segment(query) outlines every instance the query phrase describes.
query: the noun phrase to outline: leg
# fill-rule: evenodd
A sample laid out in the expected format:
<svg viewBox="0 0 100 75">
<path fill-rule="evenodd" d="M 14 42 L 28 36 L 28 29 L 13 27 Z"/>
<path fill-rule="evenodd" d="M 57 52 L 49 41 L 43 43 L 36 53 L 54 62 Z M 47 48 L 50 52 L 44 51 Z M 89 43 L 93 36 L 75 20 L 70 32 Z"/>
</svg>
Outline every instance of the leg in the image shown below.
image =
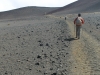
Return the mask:
<svg viewBox="0 0 100 75">
<path fill-rule="evenodd" d="M 76 26 L 76 39 L 78 36 L 78 26 Z"/>
<path fill-rule="evenodd" d="M 78 26 L 78 36 L 77 34 L 78 38 L 79 40 L 80 38 L 80 36 L 81 26 Z"/>
</svg>

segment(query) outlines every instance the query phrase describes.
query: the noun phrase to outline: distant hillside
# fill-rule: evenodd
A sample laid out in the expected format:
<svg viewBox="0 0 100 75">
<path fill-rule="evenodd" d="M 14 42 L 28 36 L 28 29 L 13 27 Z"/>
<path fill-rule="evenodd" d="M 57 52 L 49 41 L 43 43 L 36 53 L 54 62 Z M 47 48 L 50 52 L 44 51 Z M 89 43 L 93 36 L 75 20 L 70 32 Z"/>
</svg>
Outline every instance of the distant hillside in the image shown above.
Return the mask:
<svg viewBox="0 0 100 75">
<path fill-rule="evenodd" d="M 13 10 L 2 12 L 0 12 L 0 19 L 11 18 L 15 18 L 29 16 L 41 16 L 47 13 L 56 9 L 58 8 L 55 8 L 51 7 L 53 8 L 47 7 L 36 7 L 32 6 L 30 7 L 25 7 Z"/>
<path fill-rule="evenodd" d="M 100 0 L 79 0 L 63 7 L 53 8 L 55 7 L 49 8 L 51 7 L 34 7 L 36 6 L 25 7 L 13 10 L 2 12 L 0 12 L 0 19 L 9 19 L 12 18 L 10 19 L 14 18 L 18 18 L 30 16 L 41 16 L 45 14 L 50 14 L 59 15 L 63 15 L 75 13 L 82 13 L 87 12 L 85 13 L 90 12 L 100 12 Z"/>
<path fill-rule="evenodd" d="M 77 13 L 91 12 L 100 12 L 100 0 L 79 0 L 77 1 L 72 3 L 66 6 L 60 8 L 56 10 L 50 12 L 47 14 L 54 14 L 52 13 L 59 14 L 64 14 Z"/>
</svg>

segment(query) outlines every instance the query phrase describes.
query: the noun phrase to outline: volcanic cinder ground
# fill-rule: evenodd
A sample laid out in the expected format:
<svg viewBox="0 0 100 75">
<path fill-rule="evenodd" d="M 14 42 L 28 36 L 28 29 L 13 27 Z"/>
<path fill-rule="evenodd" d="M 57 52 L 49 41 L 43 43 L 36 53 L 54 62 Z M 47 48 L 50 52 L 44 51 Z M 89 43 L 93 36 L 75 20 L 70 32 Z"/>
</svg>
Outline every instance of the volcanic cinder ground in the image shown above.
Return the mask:
<svg viewBox="0 0 100 75">
<path fill-rule="evenodd" d="M 36 18 L 38 19 L 34 18 L 21 20 L 1 21 L 0 24 L 1 24 L 0 31 L 1 32 L 0 35 L 0 72 L 1 75 L 43 75 L 47 74 L 52 75 L 50 74 L 54 75 L 58 73 L 58 70 L 65 71 L 62 73 L 66 73 L 70 71 L 71 70 L 67 68 L 70 68 L 71 63 L 69 57 L 70 59 L 70 53 L 69 46 L 70 42 L 68 40 L 69 36 L 70 38 L 69 31 L 66 26 L 66 24 L 63 20 L 52 18 L 51 18 L 44 16 L 45 17 Z M 60 72 L 59 73 L 60 75 Z"/>
<path fill-rule="evenodd" d="M 59 15 L 55 14 L 57 13 L 53 14 L 43 15 L 44 11 L 41 15 L 41 12 L 38 12 L 39 15 L 28 15 L 31 13 L 27 13 L 29 14 L 22 12 L 26 15 L 24 16 L 19 16 L 22 14 L 16 16 L 14 13 L 14 12 L 9 12 L 10 15 L 12 13 L 12 16 L 7 15 L 6 17 L 1 17 L 0 20 L 0 75 L 100 75 L 100 27 L 100 12 L 95 12 L 81 13 L 85 21 L 85 23 L 82 27 L 81 33 L 81 37 L 79 40 L 76 38 L 75 37 L 75 26 L 73 23 L 74 20 L 77 16 L 77 14 L 63 14 L 63 12 Z M 8 14 L 7 12 L 4 14 Z M 33 12 L 32 10 L 31 14 Z M 46 10 L 47 12 L 47 7 Z M 65 19 L 66 16 L 66 21 Z"/>
</svg>

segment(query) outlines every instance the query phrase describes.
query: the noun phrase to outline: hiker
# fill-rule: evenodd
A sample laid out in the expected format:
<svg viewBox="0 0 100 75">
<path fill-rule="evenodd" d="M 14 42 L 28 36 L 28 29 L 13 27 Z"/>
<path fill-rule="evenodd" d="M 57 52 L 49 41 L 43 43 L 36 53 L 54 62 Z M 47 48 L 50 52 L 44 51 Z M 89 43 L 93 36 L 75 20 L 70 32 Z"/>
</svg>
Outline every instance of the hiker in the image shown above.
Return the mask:
<svg viewBox="0 0 100 75">
<path fill-rule="evenodd" d="M 81 14 L 78 14 L 78 16 L 74 21 L 75 26 L 76 24 L 76 38 L 80 39 L 80 32 L 82 25 L 83 23 L 84 25 L 84 20 L 81 16 Z"/>
</svg>

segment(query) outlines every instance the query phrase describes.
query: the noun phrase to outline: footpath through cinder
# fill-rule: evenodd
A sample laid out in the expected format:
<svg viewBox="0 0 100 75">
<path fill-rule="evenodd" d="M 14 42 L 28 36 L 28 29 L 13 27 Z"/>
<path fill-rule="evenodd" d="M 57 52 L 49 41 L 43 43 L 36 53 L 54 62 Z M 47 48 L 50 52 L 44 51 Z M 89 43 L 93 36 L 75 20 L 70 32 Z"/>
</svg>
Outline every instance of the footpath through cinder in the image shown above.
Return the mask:
<svg viewBox="0 0 100 75">
<path fill-rule="evenodd" d="M 100 61 L 100 44 L 94 37 L 90 35 L 86 32 L 85 33 L 84 28 L 81 32 L 81 39 L 77 40 L 76 39 L 71 42 L 71 46 L 72 54 L 73 59 L 75 59 L 75 61 L 72 67 L 72 75 L 99 75 L 100 73 L 100 63 L 99 65 Z M 66 22 L 69 27 L 70 30 L 73 38 L 75 37 L 74 23 L 73 25 L 72 21 L 68 20 Z"/>
</svg>

